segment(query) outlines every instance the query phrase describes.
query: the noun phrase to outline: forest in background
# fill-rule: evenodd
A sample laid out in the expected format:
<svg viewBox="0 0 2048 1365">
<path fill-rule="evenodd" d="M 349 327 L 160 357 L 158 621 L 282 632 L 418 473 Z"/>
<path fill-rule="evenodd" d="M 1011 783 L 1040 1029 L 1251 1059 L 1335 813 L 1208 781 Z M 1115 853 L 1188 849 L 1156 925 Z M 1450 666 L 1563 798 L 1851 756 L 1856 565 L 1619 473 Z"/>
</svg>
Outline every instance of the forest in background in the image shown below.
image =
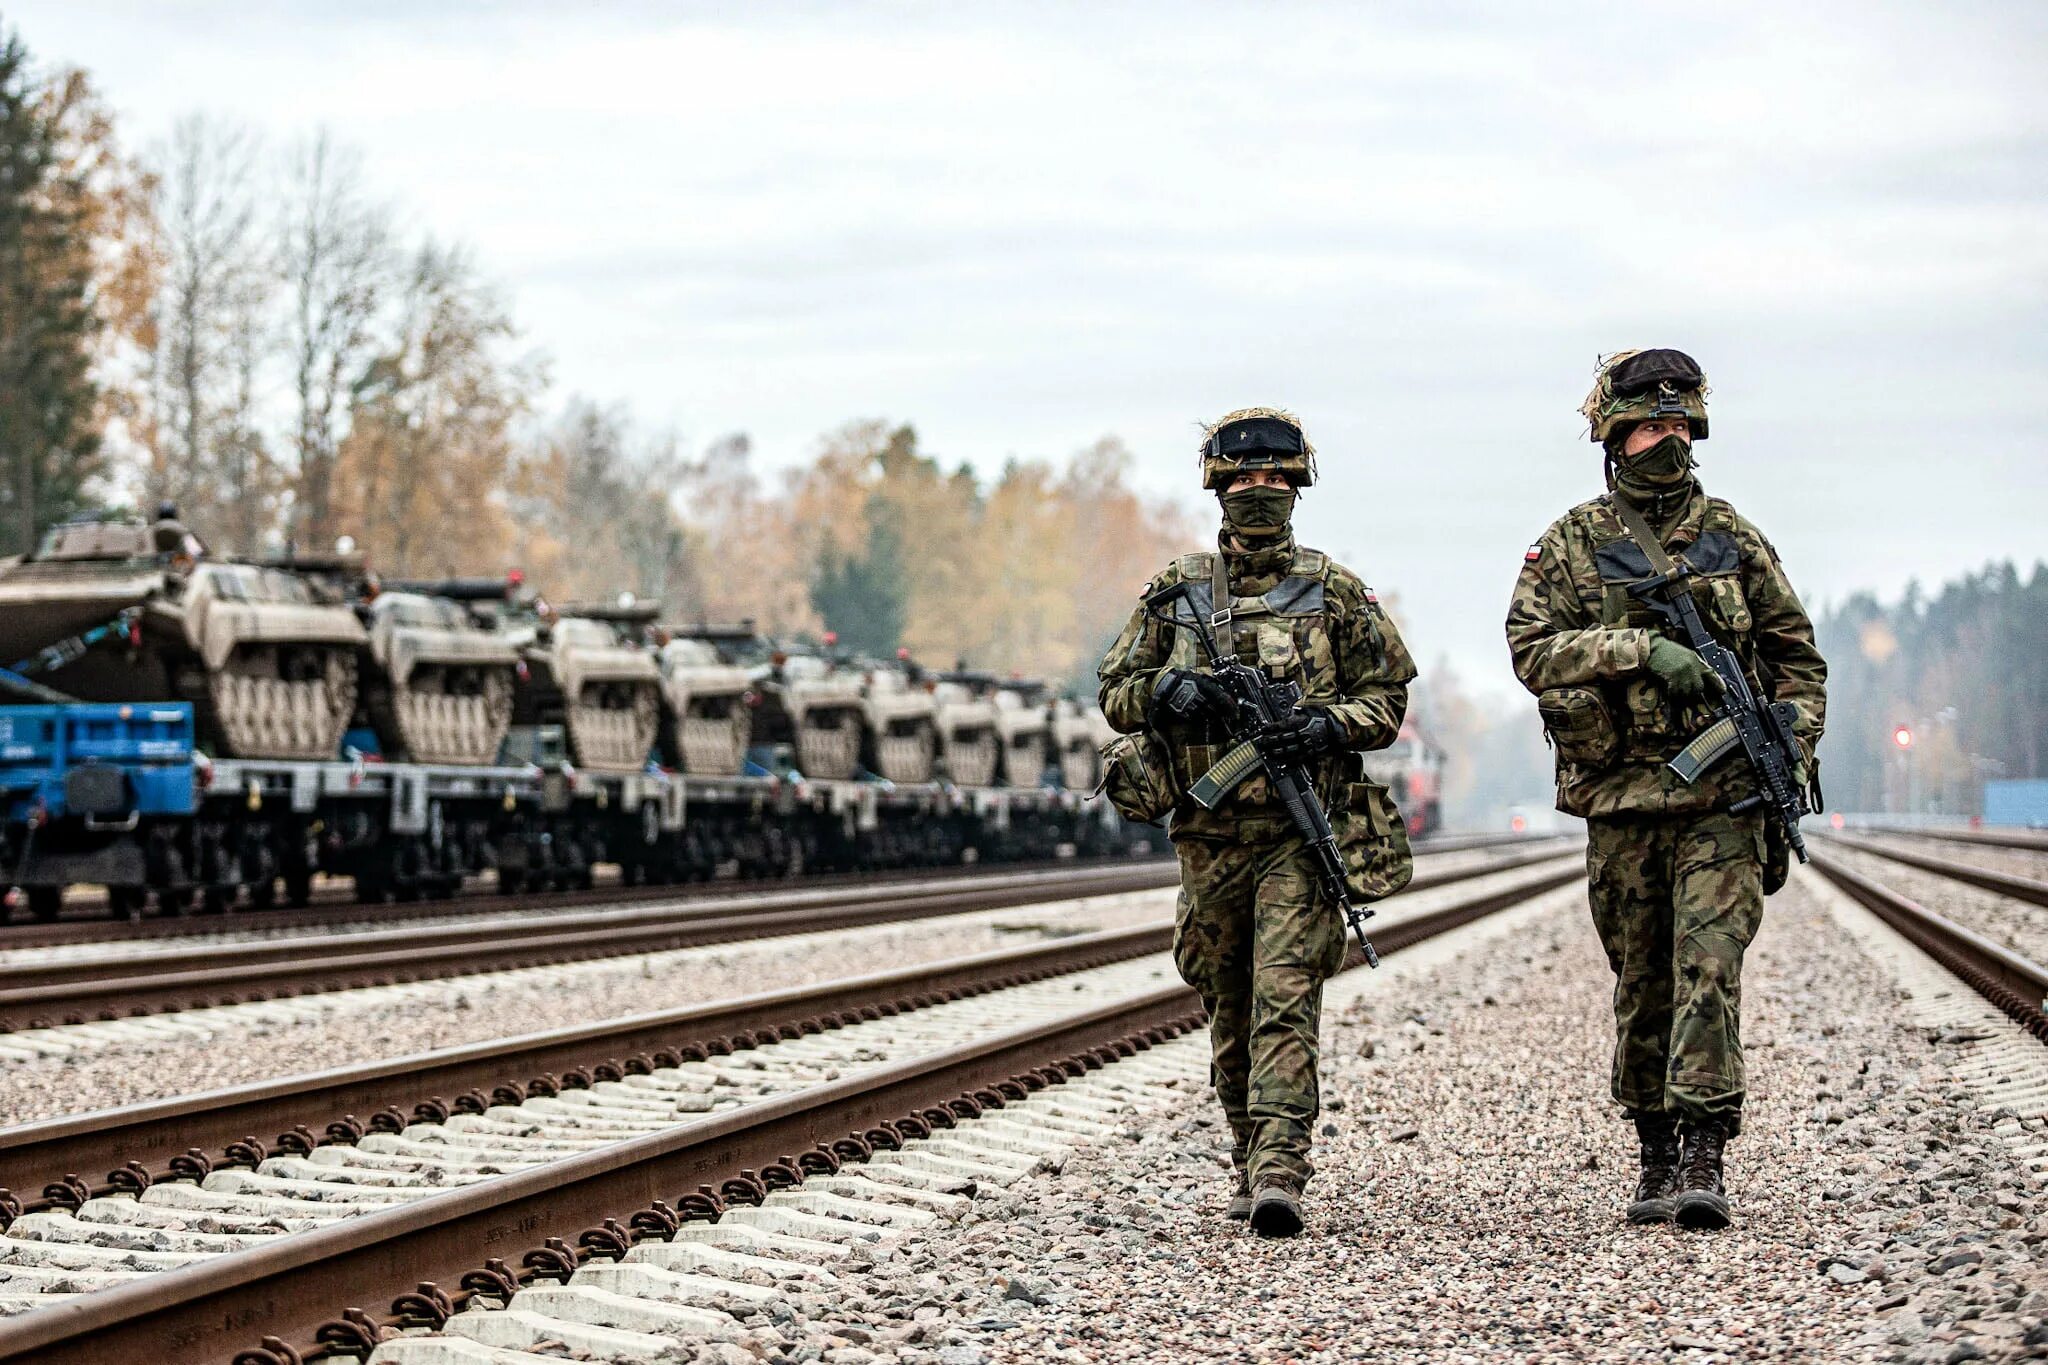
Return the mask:
<svg viewBox="0 0 2048 1365">
<path fill-rule="evenodd" d="M 2048 778 L 2048 564 L 2037 562 L 2024 577 L 2018 565 L 2006 561 L 1963 576 L 1929 594 L 1918 584 L 1909 585 L 1898 601 L 1887 605 L 1871 594 L 1858 594 L 1818 614 L 1817 641 L 1830 667 L 1828 728 L 1821 751 L 1822 777 L 1830 810 L 1901 813 L 1912 798 L 1917 811 L 1938 814 L 1978 814 L 1984 780 Z M 1914 735 L 1909 760 L 1891 738 L 1900 725 Z"/>
<path fill-rule="evenodd" d="M 984 472 L 922 450 L 913 426 L 862 419 L 824 436 L 810 464 L 771 473 L 755 468 L 747 436 L 733 433 L 691 452 L 674 433 L 644 429 L 624 407 L 550 392 L 545 354 L 520 333 L 505 294 L 461 243 L 410 230 L 400 207 L 374 194 L 360 155 L 323 132 L 275 147 L 244 126 L 202 113 L 181 117 L 161 144 L 132 150 L 85 71 L 39 69 L 17 35 L 0 32 L 0 555 L 20 553 L 47 527 L 83 513 L 143 511 L 169 500 L 217 552 L 251 555 L 326 548 L 348 535 L 383 575 L 495 574 L 516 567 L 555 597 L 659 596 L 672 619 L 753 620 L 770 634 L 837 632 L 848 647 L 1062 679 L 1087 679 L 1147 574 L 1192 535 L 1177 507 L 1133 492 L 1128 451 L 1110 436 L 1060 461 L 1022 457 Z"/>
</svg>

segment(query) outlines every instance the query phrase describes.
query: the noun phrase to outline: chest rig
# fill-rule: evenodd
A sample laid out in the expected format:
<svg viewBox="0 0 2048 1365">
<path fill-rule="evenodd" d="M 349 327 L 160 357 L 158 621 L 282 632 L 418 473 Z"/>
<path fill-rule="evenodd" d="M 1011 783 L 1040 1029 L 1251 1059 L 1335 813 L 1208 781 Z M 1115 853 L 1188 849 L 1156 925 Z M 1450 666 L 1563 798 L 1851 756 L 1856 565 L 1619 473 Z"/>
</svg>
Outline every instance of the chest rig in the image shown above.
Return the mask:
<svg viewBox="0 0 2048 1365">
<path fill-rule="evenodd" d="M 1235 595 L 1230 590 L 1225 556 L 1215 551 L 1184 555 L 1177 563 L 1178 572 L 1188 583 L 1189 606 L 1207 616 L 1220 650 L 1276 679 L 1290 678 L 1300 683 L 1305 693 L 1335 689 L 1334 667 L 1330 678 L 1311 676 L 1314 666 L 1329 651 L 1314 649 L 1298 628 L 1307 626 L 1322 639 L 1330 638 L 1321 621 L 1329 604 L 1324 583 L 1330 561 L 1322 551 L 1298 547 L 1283 577 L 1273 587 L 1257 595 Z"/>
<path fill-rule="evenodd" d="M 1733 507 L 1722 499 L 1707 498 L 1697 528 L 1681 527 L 1671 554 L 1694 570 L 1692 590 L 1704 616 L 1718 637 L 1749 663 L 1753 622 L 1742 586 L 1742 548 Z M 1628 594 L 1628 586 L 1653 576 L 1650 562 L 1611 508 L 1597 504 L 1583 524 L 1591 556 L 1571 565 L 1580 599 L 1596 612 L 1599 623 L 1610 628 L 1655 626 L 1655 614 Z"/>
</svg>

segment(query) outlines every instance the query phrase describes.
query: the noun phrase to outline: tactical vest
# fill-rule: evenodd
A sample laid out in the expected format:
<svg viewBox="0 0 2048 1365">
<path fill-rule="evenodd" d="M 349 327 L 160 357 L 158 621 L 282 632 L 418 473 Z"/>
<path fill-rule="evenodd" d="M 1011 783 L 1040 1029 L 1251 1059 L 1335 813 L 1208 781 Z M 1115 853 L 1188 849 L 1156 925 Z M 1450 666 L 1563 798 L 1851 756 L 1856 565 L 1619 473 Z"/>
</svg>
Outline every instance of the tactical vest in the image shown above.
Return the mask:
<svg viewBox="0 0 2048 1365">
<path fill-rule="evenodd" d="M 1743 588 L 1743 550 L 1739 519 L 1731 503 L 1709 496 L 1696 537 L 1673 552 L 1697 574 L 1691 587 L 1704 619 L 1716 638 L 1733 650 L 1755 682 L 1754 623 Z M 1593 553 L 1571 555 L 1568 568 L 1582 605 L 1604 627 L 1657 629 L 1659 620 L 1649 608 L 1628 594 L 1629 585 L 1653 576 L 1646 556 L 1604 500 L 1586 504 L 1577 518 Z M 1652 675 L 1644 674 L 1601 684 L 1611 713 L 1620 724 L 1623 760 L 1665 760 L 1713 718 L 1707 703 L 1683 707 L 1672 704 Z"/>
<path fill-rule="evenodd" d="M 1231 595 L 1231 634 L 1236 658 L 1275 679 L 1291 679 L 1302 689 L 1302 705 L 1327 705 L 1341 698 L 1339 645 L 1329 622 L 1330 604 L 1328 588 L 1334 566 L 1329 556 L 1317 550 L 1297 546 L 1285 577 L 1265 593 L 1253 596 Z M 1183 792 L 1225 752 L 1221 736 L 1184 729 L 1175 731 L 1171 747 L 1176 780 Z M 1176 561 L 1177 574 L 1188 586 L 1188 606 L 1207 615 L 1214 611 L 1212 583 L 1219 551 L 1186 554 Z M 1248 778 L 1224 810 L 1244 812 L 1270 803 L 1271 797 L 1262 775 Z M 1177 631 L 1169 665 L 1190 668 L 1203 666 L 1191 631 Z M 1367 617 L 1367 633 L 1377 646 L 1380 639 L 1377 624 Z"/>
</svg>

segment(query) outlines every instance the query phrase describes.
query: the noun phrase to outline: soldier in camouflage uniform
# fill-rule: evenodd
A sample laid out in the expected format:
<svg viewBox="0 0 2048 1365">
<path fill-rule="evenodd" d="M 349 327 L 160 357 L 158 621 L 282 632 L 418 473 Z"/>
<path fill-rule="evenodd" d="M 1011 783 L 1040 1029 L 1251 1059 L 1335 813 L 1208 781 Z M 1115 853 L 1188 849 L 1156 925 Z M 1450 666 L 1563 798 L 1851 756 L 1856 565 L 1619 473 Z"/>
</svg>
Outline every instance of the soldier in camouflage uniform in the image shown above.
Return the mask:
<svg viewBox="0 0 2048 1365">
<path fill-rule="evenodd" d="M 1623 498 L 1660 537 L 1664 551 L 1698 571 L 1693 591 L 1709 627 L 1740 658 L 1760 696 L 1794 704 L 1801 765 L 1795 779 L 1804 788 L 1824 722 L 1826 669 L 1809 621 L 1769 540 L 1725 500 L 1705 495 L 1694 473 L 1693 443 L 1708 437 L 1705 376 L 1681 351 L 1649 350 L 1606 357 L 1583 411 L 1605 452 L 1609 493 L 1573 508 L 1528 549 L 1505 626 L 1516 673 L 1538 702 L 1557 760 L 1558 808 L 1587 819 L 1590 896 L 1594 919 L 1616 979 L 1613 1096 L 1637 1124 L 1643 1164 L 1629 1219 L 1717 1229 L 1729 1221 L 1722 1171 L 1723 1144 L 1740 1130 L 1745 1079 L 1738 1027 L 1743 953 L 1759 927 L 1763 896 L 1783 880 L 1784 851 L 1758 808 L 1730 809 L 1756 793 L 1756 781 L 1738 755 L 1688 785 L 1665 764 L 1712 719 L 1720 680 L 1692 648 L 1668 634 L 1626 587 L 1651 575 L 1650 562 L 1615 510 Z"/>
<path fill-rule="evenodd" d="M 1301 1229 L 1299 1197 L 1310 1174 L 1311 1132 L 1318 1113 L 1318 1027 L 1322 982 L 1343 964 L 1346 928 L 1336 907 L 1318 898 L 1316 868 L 1304 842 L 1259 771 L 1211 811 L 1187 799 L 1186 791 L 1227 749 L 1230 696 L 1199 660 L 1191 635 L 1147 616 L 1141 604 L 1100 664 L 1100 701 L 1110 725 L 1127 735 L 1150 729 L 1171 761 L 1174 802 L 1169 826 L 1184 876 L 1173 949 L 1178 970 L 1204 999 L 1211 1021 L 1214 1083 L 1231 1128 L 1238 1185 L 1228 1210 L 1264 1236 L 1291 1236 Z M 1396 738 L 1415 668 L 1392 622 L 1364 581 L 1319 551 L 1296 546 L 1290 524 L 1298 490 L 1314 482 L 1313 451 L 1296 420 L 1275 408 L 1230 413 L 1206 431 L 1202 447 L 1203 486 L 1217 492 L 1224 516 L 1216 552 L 1183 556 L 1145 586 L 1146 596 L 1187 580 L 1205 606 L 1213 598 L 1219 554 L 1233 611 L 1229 647 L 1241 661 L 1298 683 L 1303 701 L 1295 714 L 1257 736 L 1261 752 L 1283 762 L 1306 761 L 1342 842 L 1348 829 L 1362 830 L 1371 802 L 1353 753 L 1386 746 Z"/>
</svg>

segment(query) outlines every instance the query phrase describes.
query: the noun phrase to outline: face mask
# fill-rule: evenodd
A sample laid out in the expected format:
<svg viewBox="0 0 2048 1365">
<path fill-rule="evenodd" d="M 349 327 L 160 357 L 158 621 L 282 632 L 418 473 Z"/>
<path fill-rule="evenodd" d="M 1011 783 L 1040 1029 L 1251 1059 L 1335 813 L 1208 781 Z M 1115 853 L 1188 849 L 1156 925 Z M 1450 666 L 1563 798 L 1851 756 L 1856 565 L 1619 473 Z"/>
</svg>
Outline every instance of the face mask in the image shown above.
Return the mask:
<svg viewBox="0 0 2048 1365">
<path fill-rule="evenodd" d="M 1626 493 L 1652 495 L 1668 491 L 1688 480 L 1694 465 L 1691 443 L 1682 437 L 1674 434 L 1665 437 L 1652 447 L 1634 456 L 1620 459 L 1615 468 L 1615 483 Z"/>
<path fill-rule="evenodd" d="M 1249 541 L 1275 539 L 1287 532 L 1297 494 L 1294 489 L 1259 486 L 1219 495 L 1225 524 L 1242 539 Z"/>
</svg>

